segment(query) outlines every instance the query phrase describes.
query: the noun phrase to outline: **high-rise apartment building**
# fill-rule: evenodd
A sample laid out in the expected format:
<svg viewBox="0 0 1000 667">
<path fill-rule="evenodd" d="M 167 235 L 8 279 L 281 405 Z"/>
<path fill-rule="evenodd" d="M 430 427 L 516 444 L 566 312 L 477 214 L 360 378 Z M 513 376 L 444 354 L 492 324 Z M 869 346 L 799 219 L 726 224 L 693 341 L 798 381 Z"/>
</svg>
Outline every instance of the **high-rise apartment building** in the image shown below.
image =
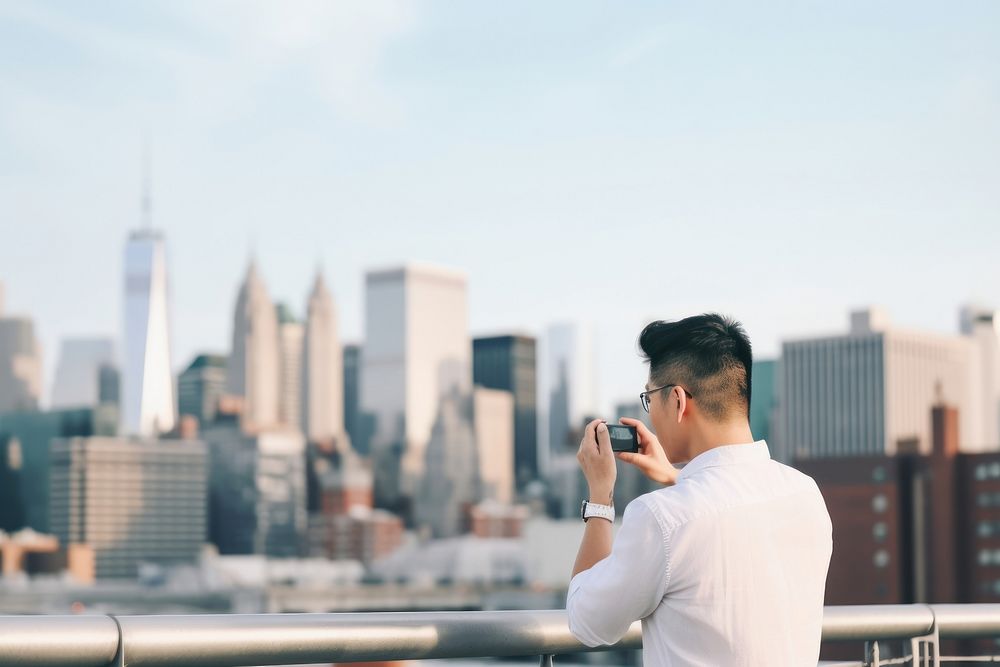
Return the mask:
<svg viewBox="0 0 1000 667">
<path fill-rule="evenodd" d="M 178 398 L 179 414 L 196 417 L 203 426 L 214 421 L 217 415 L 219 400 L 226 392 L 227 357 L 223 355 L 207 354 L 199 354 L 178 377 Z"/>
<path fill-rule="evenodd" d="M 930 407 L 943 398 L 962 410 L 961 445 L 966 452 L 985 449 L 980 419 L 974 409 L 980 405 L 974 384 L 975 346 L 967 337 L 912 332 L 890 328 L 878 311 L 854 312 L 849 334 L 784 343 L 781 367 L 780 437 L 782 449 L 795 458 L 894 454 L 898 449 L 930 451 Z"/>
<path fill-rule="evenodd" d="M 171 362 L 167 263 L 165 243 L 161 234 L 149 227 L 148 212 L 144 228 L 131 232 L 125 248 L 124 314 L 121 408 L 122 433 L 146 436 L 153 436 L 172 429 L 176 421 L 173 376 Z"/>
<path fill-rule="evenodd" d="M 467 402 L 471 394 L 471 345 L 468 333 L 468 311 L 465 275 L 453 271 L 409 264 L 400 268 L 368 272 L 366 279 L 365 334 L 361 390 L 361 410 L 374 416 L 371 450 L 374 458 L 376 505 L 408 515 L 409 503 L 424 477 L 427 445 L 439 414 L 442 397 L 457 393 Z"/>
<path fill-rule="evenodd" d="M 115 364 L 115 353 L 113 340 L 106 338 L 88 338 L 86 339 L 67 339 L 62 342 L 52 389 L 51 407 L 55 409 L 81 407 L 91 407 L 99 404 L 100 372 L 101 366 Z"/>
<path fill-rule="evenodd" d="M 140 440 L 128 438 L 78 437 L 54 439 L 51 446 L 50 512 L 52 532 L 67 546 L 78 544 L 88 545 L 95 554 L 97 578 L 135 578 L 140 562 L 168 565 L 194 564 L 206 539 L 207 456 L 204 443 L 197 441 Z"/>
<path fill-rule="evenodd" d="M 307 303 L 302 359 L 302 430 L 310 441 L 325 441 L 345 438 L 347 433 L 344 422 L 344 377 L 343 352 L 341 348 L 336 311 L 331 293 L 326 286 L 322 274 L 318 272 Z"/>
<path fill-rule="evenodd" d="M 227 371 L 228 393 L 243 398 L 241 422 L 244 429 L 252 431 L 273 427 L 279 423 L 279 369 L 280 365 L 277 316 L 275 307 L 257 270 L 255 262 L 251 262 L 239 292 L 234 313 L 232 345 Z"/>
<path fill-rule="evenodd" d="M 475 385 L 511 392 L 514 399 L 514 462 L 515 478 L 518 488 L 522 488 L 529 482 L 539 478 L 538 456 L 537 409 L 536 341 L 533 337 L 522 335 L 505 335 L 477 338 L 473 340 L 473 380 Z"/>
<path fill-rule="evenodd" d="M 4 315 L 3 285 L 0 283 L 0 412 L 19 410 L 33 410 L 38 408 L 42 389 L 42 363 L 41 346 L 36 336 L 33 322 L 30 318 Z"/>
</svg>

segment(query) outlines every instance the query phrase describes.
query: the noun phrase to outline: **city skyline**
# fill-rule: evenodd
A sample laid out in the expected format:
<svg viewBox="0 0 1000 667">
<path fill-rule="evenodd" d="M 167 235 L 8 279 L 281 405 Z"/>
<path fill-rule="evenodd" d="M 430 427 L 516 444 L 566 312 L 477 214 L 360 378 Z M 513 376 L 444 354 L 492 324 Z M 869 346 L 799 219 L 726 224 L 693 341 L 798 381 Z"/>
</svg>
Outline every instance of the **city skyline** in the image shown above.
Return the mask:
<svg viewBox="0 0 1000 667">
<path fill-rule="evenodd" d="M 745 322 L 760 358 L 776 356 L 784 339 L 842 331 L 843 313 L 868 304 L 884 305 L 902 327 L 953 333 L 962 303 L 1000 304 L 996 181 L 1000 178 L 1000 47 L 992 34 L 1000 9 L 990 4 L 947 9 L 890 2 L 884 8 L 826 7 L 819 22 L 812 9 L 779 6 L 670 8 L 645 3 L 617 13 L 597 4 L 550 5 L 525 27 L 519 6 L 449 8 L 427 3 L 302 4 L 296 13 L 250 4 L 211 8 L 151 3 L 140 12 L 123 3 L 105 7 L 0 3 L 0 140 L 0 280 L 7 284 L 7 312 L 34 318 L 43 351 L 48 399 L 61 340 L 115 334 L 119 329 L 120 239 L 139 219 L 140 147 L 148 131 L 153 153 L 154 224 L 169 239 L 176 374 L 200 351 L 225 352 L 231 323 L 225 315 L 250 254 L 256 253 L 275 301 L 298 304 L 317 262 L 324 263 L 346 343 L 362 340 L 364 273 L 372 268 L 421 259 L 468 273 L 470 334 L 541 332 L 560 320 L 595 324 L 603 409 L 636 393 L 645 376 L 633 343 L 644 321 L 719 309 Z M 597 271 L 585 258 L 608 256 L 608 271 Z"/>
</svg>

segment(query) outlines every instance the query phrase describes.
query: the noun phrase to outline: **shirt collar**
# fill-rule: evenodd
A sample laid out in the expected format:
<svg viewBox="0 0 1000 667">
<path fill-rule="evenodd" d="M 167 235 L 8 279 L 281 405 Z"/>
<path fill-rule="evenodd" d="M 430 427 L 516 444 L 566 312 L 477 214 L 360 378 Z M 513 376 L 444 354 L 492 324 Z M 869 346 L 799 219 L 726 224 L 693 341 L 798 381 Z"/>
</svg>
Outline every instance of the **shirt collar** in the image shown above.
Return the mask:
<svg viewBox="0 0 1000 667">
<path fill-rule="evenodd" d="M 735 465 L 741 465 L 754 462 L 770 460 L 769 450 L 764 439 L 751 443 L 719 446 L 708 450 L 698 455 L 685 465 L 678 473 L 678 480 L 691 476 L 703 469 L 716 466 Z"/>
</svg>

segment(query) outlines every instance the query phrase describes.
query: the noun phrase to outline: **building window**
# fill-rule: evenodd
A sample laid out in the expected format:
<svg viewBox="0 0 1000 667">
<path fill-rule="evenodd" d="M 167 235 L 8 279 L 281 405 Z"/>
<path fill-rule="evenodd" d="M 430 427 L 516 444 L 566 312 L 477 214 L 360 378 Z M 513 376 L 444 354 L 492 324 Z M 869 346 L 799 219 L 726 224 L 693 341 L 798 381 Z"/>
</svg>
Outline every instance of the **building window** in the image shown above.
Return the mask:
<svg viewBox="0 0 1000 667">
<path fill-rule="evenodd" d="M 875 566 L 879 568 L 883 568 L 887 567 L 890 561 L 890 557 L 888 551 L 884 549 L 880 549 L 875 552 L 873 559 Z"/>
<path fill-rule="evenodd" d="M 987 469 L 985 464 L 979 464 L 975 466 L 975 479 L 978 481 L 982 481 L 986 479 L 987 475 Z"/>
<path fill-rule="evenodd" d="M 977 525 L 977 530 L 978 536 L 982 538 L 986 538 L 991 537 L 994 533 L 994 527 L 993 522 L 989 521 L 980 521 Z"/>
<path fill-rule="evenodd" d="M 879 465 L 874 468 L 872 473 L 872 477 L 875 482 L 884 482 L 886 479 L 886 472 L 884 466 Z"/>
<path fill-rule="evenodd" d="M 886 523 L 879 521 L 881 522 L 876 522 L 873 526 L 873 536 L 876 541 L 881 542 L 885 540 L 887 536 L 888 531 Z"/>
<path fill-rule="evenodd" d="M 885 512 L 888 507 L 888 500 L 884 494 L 879 493 L 873 497 L 872 504 L 873 510 L 877 513 L 881 513 Z"/>
<path fill-rule="evenodd" d="M 994 462 L 989 465 L 989 473 L 988 477 L 992 479 L 996 479 L 1000 478 L 1000 462 Z"/>
</svg>

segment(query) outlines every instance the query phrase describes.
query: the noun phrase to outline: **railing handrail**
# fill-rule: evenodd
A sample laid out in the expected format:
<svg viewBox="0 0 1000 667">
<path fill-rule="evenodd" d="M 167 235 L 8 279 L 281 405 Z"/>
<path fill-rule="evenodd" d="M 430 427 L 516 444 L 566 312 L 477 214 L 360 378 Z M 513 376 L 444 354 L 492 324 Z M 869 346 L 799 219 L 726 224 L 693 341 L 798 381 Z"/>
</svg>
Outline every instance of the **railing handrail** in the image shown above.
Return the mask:
<svg viewBox="0 0 1000 667">
<path fill-rule="evenodd" d="M 591 650 L 579 643 L 569 632 L 565 610 L 539 611 L 339 613 L 325 614 L 239 614 L 131 616 L 0 616 L 0 665 L 39 665 L 77 667 L 103 667 L 114 662 L 132 667 L 161 665 L 218 667 L 416 659 L 559 654 Z M 1000 604 L 880 605 L 825 607 L 822 638 L 828 641 L 894 639 L 919 636 L 930 632 L 936 622 L 941 638 L 1000 636 Z M 641 648 L 641 625 L 636 622 L 616 648 Z"/>
</svg>

